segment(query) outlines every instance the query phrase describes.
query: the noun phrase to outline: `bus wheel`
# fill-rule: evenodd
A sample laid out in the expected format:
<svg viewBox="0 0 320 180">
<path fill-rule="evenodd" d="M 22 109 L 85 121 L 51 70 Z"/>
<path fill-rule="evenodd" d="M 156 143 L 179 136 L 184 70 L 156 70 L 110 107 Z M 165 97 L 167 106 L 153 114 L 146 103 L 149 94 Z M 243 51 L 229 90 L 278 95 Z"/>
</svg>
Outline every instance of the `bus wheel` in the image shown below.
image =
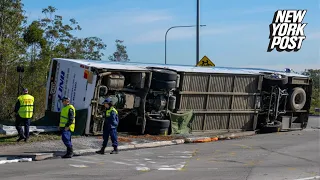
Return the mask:
<svg viewBox="0 0 320 180">
<path fill-rule="evenodd" d="M 294 88 L 291 94 L 289 104 L 290 102 L 290 105 L 293 111 L 297 111 L 302 109 L 304 106 L 306 102 L 306 92 L 304 91 L 305 90 L 299 87 L 295 87 L 297 88 Z"/>
<path fill-rule="evenodd" d="M 279 121 L 275 121 L 273 125 L 266 125 L 261 128 L 261 133 L 269 133 L 280 132 L 282 129 L 282 123 Z"/>
<path fill-rule="evenodd" d="M 156 80 L 167 81 L 176 81 L 177 79 L 177 72 L 169 70 L 163 69 L 153 69 L 152 76 L 154 77 L 152 78 Z"/>
</svg>

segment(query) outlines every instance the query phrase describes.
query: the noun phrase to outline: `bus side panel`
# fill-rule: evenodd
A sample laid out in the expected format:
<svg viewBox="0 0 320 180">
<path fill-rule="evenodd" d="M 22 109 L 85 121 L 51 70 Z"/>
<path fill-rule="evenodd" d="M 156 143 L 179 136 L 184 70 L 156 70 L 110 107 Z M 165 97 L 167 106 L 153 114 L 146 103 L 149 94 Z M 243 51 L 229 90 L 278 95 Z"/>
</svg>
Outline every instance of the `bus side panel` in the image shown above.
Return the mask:
<svg viewBox="0 0 320 180">
<path fill-rule="evenodd" d="M 68 96 L 70 99 L 70 103 L 74 105 L 77 110 L 85 108 L 85 102 L 86 88 L 87 80 L 84 75 L 86 69 L 79 67 L 81 66 L 77 63 L 67 61 L 57 60 L 53 60 L 51 73 L 50 76 L 50 85 L 48 99 L 48 106 L 47 110 L 54 112 L 60 112 L 62 108 L 62 102 L 59 100 L 64 96 Z"/>
</svg>

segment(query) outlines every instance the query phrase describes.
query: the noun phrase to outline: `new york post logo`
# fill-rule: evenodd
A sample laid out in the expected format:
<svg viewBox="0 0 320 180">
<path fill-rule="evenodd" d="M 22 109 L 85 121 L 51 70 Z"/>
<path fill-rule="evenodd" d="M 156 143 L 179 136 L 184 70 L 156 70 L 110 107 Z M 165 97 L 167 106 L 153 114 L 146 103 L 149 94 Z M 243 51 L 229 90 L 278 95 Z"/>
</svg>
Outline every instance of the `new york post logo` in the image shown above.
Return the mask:
<svg viewBox="0 0 320 180">
<path fill-rule="evenodd" d="M 303 20 L 307 12 L 307 10 L 277 10 L 274 15 L 273 22 L 269 25 L 270 31 L 269 39 L 270 39 L 269 45 L 267 51 L 267 52 L 271 52 L 275 47 L 278 52 L 286 51 L 289 52 L 293 51 L 296 52 L 300 50 L 302 46 L 302 43 L 306 38 L 304 31 L 304 29 L 307 24 L 308 23 L 302 23 Z"/>
</svg>

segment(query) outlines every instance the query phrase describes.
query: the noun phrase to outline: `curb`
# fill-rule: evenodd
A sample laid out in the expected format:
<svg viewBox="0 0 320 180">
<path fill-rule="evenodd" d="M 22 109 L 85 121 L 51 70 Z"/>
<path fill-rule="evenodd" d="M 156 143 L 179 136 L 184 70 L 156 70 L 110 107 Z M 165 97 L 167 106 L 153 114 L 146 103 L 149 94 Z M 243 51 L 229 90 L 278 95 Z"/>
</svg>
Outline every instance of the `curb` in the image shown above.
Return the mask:
<svg viewBox="0 0 320 180">
<path fill-rule="evenodd" d="M 166 146 L 176 145 L 180 144 L 184 144 L 185 142 L 185 140 L 183 139 L 176 139 L 178 140 L 167 141 L 163 141 L 147 143 L 132 145 L 127 145 L 119 146 L 118 149 L 121 150 L 128 150 L 137 149 L 150 148 Z M 75 156 L 87 155 L 94 154 L 99 149 L 83 149 L 81 150 L 75 150 L 74 152 Z M 113 150 L 113 148 L 112 147 L 108 147 L 104 150 L 109 151 Z"/>
<path fill-rule="evenodd" d="M 128 150 L 137 149 L 150 148 L 167 146 L 176 145 L 187 143 L 202 143 L 222 140 L 239 138 L 240 137 L 251 136 L 256 134 L 256 131 L 248 131 L 250 132 L 231 133 L 223 135 L 212 137 L 198 137 L 190 138 L 178 139 L 170 141 L 162 141 L 147 143 L 132 145 L 123 145 L 118 147 L 118 149 L 123 151 Z M 3 164 L 15 162 L 21 162 L 40 161 L 48 159 L 52 159 L 60 156 L 55 156 L 54 153 L 35 153 L 35 154 L 13 155 L 10 157 L 14 157 L 17 159 L 7 160 L 2 160 L 0 161 L 0 165 Z M 75 150 L 74 152 L 74 156 L 78 156 L 96 154 L 95 152 L 99 149 L 82 149 L 80 150 Z M 108 147 L 104 150 L 109 151 L 113 149 L 112 147 Z"/>
<path fill-rule="evenodd" d="M 30 153 L 32 154 L 28 154 L 12 155 L 8 155 L 6 160 L 0 160 L 0 164 L 3 164 L 15 162 L 25 162 L 36 161 L 40 161 L 53 158 L 54 157 L 54 153 Z"/>
</svg>

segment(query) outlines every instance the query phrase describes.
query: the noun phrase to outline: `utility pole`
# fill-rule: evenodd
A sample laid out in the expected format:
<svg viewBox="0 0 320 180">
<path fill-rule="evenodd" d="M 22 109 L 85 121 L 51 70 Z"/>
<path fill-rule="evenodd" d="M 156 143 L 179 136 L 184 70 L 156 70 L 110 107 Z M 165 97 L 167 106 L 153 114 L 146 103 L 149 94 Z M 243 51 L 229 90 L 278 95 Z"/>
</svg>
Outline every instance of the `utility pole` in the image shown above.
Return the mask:
<svg viewBox="0 0 320 180">
<path fill-rule="evenodd" d="M 19 74 L 18 89 L 17 95 L 18 97 L 21 93 L 22 81 L 22 74 L 24 71 L 24 67 L 19 65 L 18 67 L 17 65 L 17 71 Z"/>
<path fill-rule="evenodd" d="M 199 29 L 200 25 L 200 0 L 197 0 L 197 15 L 196 30 L 196 64 L 198 63 L 199 59 L 199 31 L 200 27 Z"/>
</svg>

